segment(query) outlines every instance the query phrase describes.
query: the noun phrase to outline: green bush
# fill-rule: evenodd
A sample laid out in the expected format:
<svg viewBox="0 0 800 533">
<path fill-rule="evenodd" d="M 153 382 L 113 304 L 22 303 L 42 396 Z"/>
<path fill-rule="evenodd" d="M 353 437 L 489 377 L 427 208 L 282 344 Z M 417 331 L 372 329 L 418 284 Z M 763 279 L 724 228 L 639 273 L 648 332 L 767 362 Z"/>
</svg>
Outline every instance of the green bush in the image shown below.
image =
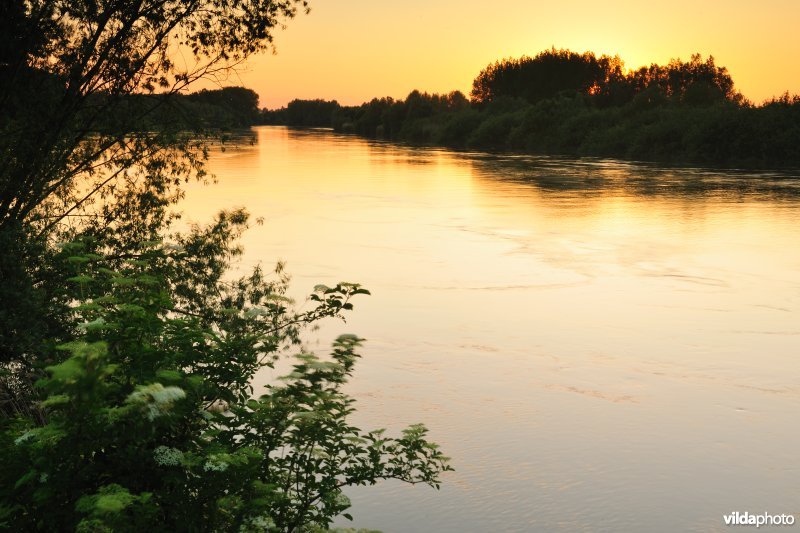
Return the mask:
<svg viewBox="0 0 800 533">
<path fill-rule="evenodd" d="M 510 133 L 522 120 L 521 114 L 517 113 L 507 113 L 493 116 L 488 116 L 470 135 L 467 140 L 467 146 L 473 148 L 482 148 L 503 149 L 507 147 L 507 139 Z"/>
<path fill-rule="evenodd" d="M 435 142 L 449 146 L 462 147 L 466 145 L 467 139 L 474 129 L 476 129 L 483 120 L 483 116 L 479 111 L 472 109 L 466 109 L 447 116 L 438 137 Z"/>
<path fill-rule="evenodd" d="M 71 291 L 71 333 L 34 387 L 40 399 L 33 414 L 3 419 L 0 446 L 4 484 L 0 489 L 0 526 L 20 530 L 98 531 L 187 530 L 218 531 L 292 531 L 311 526 L 326 527 L 350 506 L 341 489 L 389 478 L 438 486 L 440 473 L 448 469 L 447 460 L 426 438 L 423 425 L 412 426 L 395 439 L 378 431 L 363 432 L 346 421 L 355 404 L 341 389 L 352 373 L 361 339 L 354 336 L 339 336 L 328 359 L 300 352 L 290 374 L 257 392 L 252 385 L 255 374 L 298 344 L 303 327 L 352 309 L 351 298 L 369 292 L 356 284 L 341 283 L 333 287 L 318 286 L 310 298 L 315 307 L 302 313 L 292 312 L 280 268 L 271 280 L 259 268 L 240 280 L 223 280 L 230 260 L 240 252 L 232 243 L 247 221 L 245 212 L 222 213 L 212 225 L 175 238 L 173 243 L 143 242 L 123 257 L 105 255 L 91 238 L 64 244 L 55 260 L 72 275 L 62 281 Z"/>
</svg>

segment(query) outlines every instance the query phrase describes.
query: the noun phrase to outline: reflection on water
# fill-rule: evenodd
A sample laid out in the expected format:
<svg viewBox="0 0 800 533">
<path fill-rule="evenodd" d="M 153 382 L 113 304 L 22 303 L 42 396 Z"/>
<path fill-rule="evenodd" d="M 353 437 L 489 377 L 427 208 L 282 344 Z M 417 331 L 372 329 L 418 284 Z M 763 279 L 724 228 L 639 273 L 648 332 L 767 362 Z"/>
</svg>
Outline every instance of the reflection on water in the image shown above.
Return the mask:
<svg viewBox="0 0 800 533">
<path fill-rule="evenodd" d="M 256 140 L 213 153 L 210 164 L 220 183 L 191 189 L 183 206 L 189 218 L 202 222 L 218 209 L 243 205 L 267 222 L 246 235 L 246 265 L 286 260 L 298 301 L 317 283 L 359 281 L 374 293 L 358 303 L 347 323 L 329 322 L 308 343 L 322 352 L 337 333 L 354 332 L 368 339 L 350 390 L 359 401 L 356 422 L 362 426 L 398 428 L 423 420 L 452 459 L 456 472 L 447 475 L 441 492 L 391 482 L 350 491 L 357 526 L 393 531 L 723 531 L 722 515 L 735 511 L 800 513 L 800 473 L 796 452 L 800 429 L 795 421 L 800 403 L 800 265 L 800 181 L 792 176 L 660 168 L 619 162 L 462 153 L 367 142 L 322 131 L 297 131 L 267 127 L 255 129 Z"/>
<path fill-rule="evenodd" d="M 796 175 L 781 173 L 754 173 L 750 171 L 719 171 L 700 169 L 667 169 L 656 166 L 605 160 L 575 160 L 547 157 L 513 156 L 475 154 L 471 157 L 480 164 L 487 176 L 500 174 L 505 179 L 531 184 L 542 191 L 573 194 L 579 191 L 587 195 L 603 194 L 697 198 L 712 198 L 738 201 L 762 199 L 795 201 L 800 194 L 800 185 Z"/>
</svg>

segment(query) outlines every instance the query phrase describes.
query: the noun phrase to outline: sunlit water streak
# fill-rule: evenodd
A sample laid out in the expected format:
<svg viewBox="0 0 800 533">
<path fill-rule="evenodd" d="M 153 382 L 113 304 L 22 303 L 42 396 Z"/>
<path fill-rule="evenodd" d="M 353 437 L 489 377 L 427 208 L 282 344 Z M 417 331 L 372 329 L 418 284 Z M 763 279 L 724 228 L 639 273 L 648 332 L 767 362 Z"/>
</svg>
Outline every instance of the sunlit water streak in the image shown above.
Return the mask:
<svg viewBox="0 0 800 533">
<path fill-rule="evenodd" d="M 734 511 L 800 513 L 800 470 L 798 466 L 800 387 L 800 181 L 791 176 L 658 168 L 621 162 L 460 153 L 371 142 L 325 132 L 256 127 L 252 140 L 212 153 L 210 168 L 220 178 L 217 186 L 192 186 L 182 207 L 190 219 L 203 222 L 218 209 L 243 206 L 267 222 L 246 234 L 243 267 L 285 259 L 299 302 L 318 282 L 359 281 L 374 294 L 357 302 L 347 324 L 331 322 L 309 337 L 309 345 L 323 353 L 334 335 L 350 331 L 368 339 L 349 390 L 358 400 L 357 423 L 366 428 L 386 426 L 395 431 L 411 423 L 425 421 L 456 467 L 439 491 L 392 482 L 350 491 L 356 526 L 393 531 L 723 531 L 722 515 Z"/>
</svg>

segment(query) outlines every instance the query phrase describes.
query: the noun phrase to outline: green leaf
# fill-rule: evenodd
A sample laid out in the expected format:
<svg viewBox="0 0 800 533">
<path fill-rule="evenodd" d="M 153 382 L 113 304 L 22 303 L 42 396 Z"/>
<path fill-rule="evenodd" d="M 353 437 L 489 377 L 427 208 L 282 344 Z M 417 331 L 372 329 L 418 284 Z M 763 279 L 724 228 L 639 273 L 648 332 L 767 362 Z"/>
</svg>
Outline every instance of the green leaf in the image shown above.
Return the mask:
<svg viewBox="0 0 800 533">
<path fill-rule="evenodd" d="M 49 397 L 40 404 L 42 407 L 49 408 L 61 406 L 67 404 L 71 401 L 71 396 L 64 394 L 60 394 L 58 395 L 54 395 Z"/>
</svg>

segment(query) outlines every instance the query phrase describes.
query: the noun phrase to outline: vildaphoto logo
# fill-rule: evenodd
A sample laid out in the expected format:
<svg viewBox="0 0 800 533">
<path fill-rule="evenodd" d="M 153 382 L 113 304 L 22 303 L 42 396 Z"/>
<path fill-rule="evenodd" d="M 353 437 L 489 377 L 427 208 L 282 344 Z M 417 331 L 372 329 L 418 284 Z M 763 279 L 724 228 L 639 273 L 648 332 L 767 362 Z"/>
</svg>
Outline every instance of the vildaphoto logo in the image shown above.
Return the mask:
<svg viewBox="0 0 800 533">
<path fill-rule="evenodd" d="M 736 511 L 727 515 L 723 515 L 725 525 L 741 525 L 754 526 L 757 528 L 761 526 L 790 526 L 795 524 L 795 516 L 791 514 L 786 514 L 772 515 L 765 512 L 761 514 L 752 514 L 748 512 L 740 512 Z"/>
</svg>

